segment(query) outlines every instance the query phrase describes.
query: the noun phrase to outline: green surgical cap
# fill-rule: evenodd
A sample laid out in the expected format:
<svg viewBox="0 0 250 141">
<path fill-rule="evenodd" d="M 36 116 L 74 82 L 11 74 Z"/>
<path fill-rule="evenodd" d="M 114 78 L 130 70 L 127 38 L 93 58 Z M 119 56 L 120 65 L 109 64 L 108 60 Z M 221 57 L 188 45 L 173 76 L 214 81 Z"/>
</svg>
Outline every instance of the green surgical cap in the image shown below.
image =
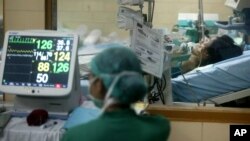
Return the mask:
<svg viewBox="0 0 250 141">
<path fill-rule="evenodd" d="M 93 75 L 100 78 L 103 82 L 106 89 L 108 90 L 115 77 L 122 72 L 126 71 L 139 73 L 137 74 L 139 75 L 126 75 L 121 77 L 117 82 L 111 94 L 111 98 L 112 97 L 119 101 L 120 103 L 129 104 L 137 101 L 143 99 L 147 91 L 147 87 L 143 77 L 141 74 L 142 72 L 139 59 L 136 56 L 129 48 L 125 47 L 113 47 L 104 50 L 93 58 L 90 64 L 90 69 Z"/>
</svg>

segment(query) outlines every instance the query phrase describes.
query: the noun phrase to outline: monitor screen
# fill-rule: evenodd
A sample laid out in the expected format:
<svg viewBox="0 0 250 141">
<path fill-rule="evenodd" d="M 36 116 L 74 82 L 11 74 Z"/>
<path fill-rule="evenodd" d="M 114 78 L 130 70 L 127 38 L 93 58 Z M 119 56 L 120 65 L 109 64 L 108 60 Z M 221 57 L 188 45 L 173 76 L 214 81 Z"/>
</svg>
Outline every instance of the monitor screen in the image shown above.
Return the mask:
<svg viewBox="0 0 250 141">
<path fill-rule="evenodd" d="M 77 35 L 72 33 L 67 33 L 55 31 L 8 31 L 5 35 L 5 39 L 3 48 L 2 53 L 2 62 L 0 70 L 0 90 L 6 93 L 14 94 L 18 95 L 47 96 L 64 96 L 69 94 L 72 89 L 76 57 L 77 55 Z"/>
</svg>

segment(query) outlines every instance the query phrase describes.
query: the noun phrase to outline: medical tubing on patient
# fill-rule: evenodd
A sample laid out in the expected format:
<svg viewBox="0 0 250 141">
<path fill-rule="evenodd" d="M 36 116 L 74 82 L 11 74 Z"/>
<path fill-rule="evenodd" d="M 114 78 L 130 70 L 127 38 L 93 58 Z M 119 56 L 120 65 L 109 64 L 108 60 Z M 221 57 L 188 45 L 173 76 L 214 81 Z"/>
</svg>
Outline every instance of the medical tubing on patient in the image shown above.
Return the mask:
<svg viewBox="0 0 250 141">
<path fill-rule="evenodd" d="M 180 75 L 183 77 L 184 81 L 186 84 L 188 88 L 188 89 L 196 101 L 198 107 L 199 105 L 200 107 L 200 102 L 198 96 L 197 92 L 196 94 L 195 92 L 191 87 L 189 84 L 188 80 L 186 79 L 184 75 L 185 75 L 183 72 L 182 68 L 181 67 L 182 62 L 180 62 L 180 66 L 179 67 L 180 71 Z M 197 67 L 201 67 L 200 66 L 202 62 L 202 53 L 200 54 L 199 63 Z"/>
<path fill-rule="evenodd" d="M 185 76 L 184 75 L 186 74 L 181 73 L 182 78 L 183 76 L 184 81 L 186 84 L 188 88 L 188 89 L 196 101 L 198 107 L 199 105 L 200 107 L 200 102 L 198 96 L 197 92 L 196 94 L 195 92 L 191 87 L 189 84 L 189 83 Z"/>
<path fill-rule="evenodd" d="M 198 94 L 193 90 L 189 84 L 188 80 L 185 78 L 183 71 L 181 67 L 178 68 L 182 71 L 180 71 L 181 73 L 182 78 L 183 76 L 184 82 L 185 82 L 187 86 L 189 91 L 190 91 L 192 95 L 195 99 L 198 107 L 199 106 L 200 106 L 201 101 L 199 101 Z M 197 67 L 200 67 L 202 63 L 202 54 L 201 52 L 199 59 L 199 63 Z M 203 105 L 205 104 L 204 102 Z"/>
</svg>

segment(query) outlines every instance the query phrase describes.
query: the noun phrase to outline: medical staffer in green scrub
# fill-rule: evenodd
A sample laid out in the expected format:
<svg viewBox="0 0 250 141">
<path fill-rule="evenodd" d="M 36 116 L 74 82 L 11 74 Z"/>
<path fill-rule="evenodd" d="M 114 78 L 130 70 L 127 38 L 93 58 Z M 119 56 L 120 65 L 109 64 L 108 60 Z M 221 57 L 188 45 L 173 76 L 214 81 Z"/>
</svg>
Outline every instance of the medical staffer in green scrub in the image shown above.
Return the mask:
<svg viewBox="0 0 250 141">
<path fill-rule="evenodd" d="M 90 67 L 91 74 L 89 79 L 90 83 L 90 87 L 89 87 L 92 99 L 96 106 L 102 109 L 102 113 L 98 118 L 86 123 L 70 128 L 64 135 L 62 141 L 167 141 L 170 131 L 170 123 L 165 117 L 153 115 L 137 115 L 130 105 L 142 99 L 143 99 L 147 92 L 147 88 L 143 77 L 139 61 L 135 54 L 128 48 L 124 47 L 116 47 L 112 48 L 106 49 L 94 57 L 91 62 Z"/>
</svg>

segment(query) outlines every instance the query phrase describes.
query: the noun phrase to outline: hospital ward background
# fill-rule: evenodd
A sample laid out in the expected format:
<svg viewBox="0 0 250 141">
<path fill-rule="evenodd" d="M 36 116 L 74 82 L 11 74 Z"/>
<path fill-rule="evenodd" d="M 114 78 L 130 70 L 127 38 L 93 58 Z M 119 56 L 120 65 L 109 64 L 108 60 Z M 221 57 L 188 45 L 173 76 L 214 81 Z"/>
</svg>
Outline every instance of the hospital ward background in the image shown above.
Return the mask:
<svg viewBox="0 0 250 141">
<path fill-rule="evenodd" d="M 144 112 L 163 115 L 171 121 L 171 130 L 168 141 L 178 141 L 182 140 L 193 141 L 229 141 L 232 135 L 231 131 L 235 125 L 240 127 L 246 125 L 248 137 L 250 132 L 250 66 L 250 2 L 245 0 L 121 0 L 1 0 L 0 20 L 0 41 L 2 50 L 5 35 L 11 36 L 18 34 L 25 37 L 27 33 L 22 31 L 28 31 L 30 36 L 48 36 L 53 33 L 59 38 L 69 35 L 55 34 L 73 32 L 77 34 L 77 38 L 70 36 L 73 42 L 77 39 L 77 44 L 72 45 L 74 49 L 76 66 L 72 69 L 80 70 L 78 75 L 69 74 L 73 79 L 72 85 L 80 86 L 74 93 L 80 104 L 71 106 L 75 108 L 67 115 L 53 115 L 44 124 L 37 126 L 28 126 L 26 118 L 30 113 L 12 113 L 17 104 L 29 103 L 30 108 L 40 102 L 42 95 L 32 103 L 32 99 L 26 99 L 18 95 L 1 92 L 0 97 L 0 141 L 13 141 L 22 139 L 31 141 L 36 140 L 56 141 L 61 139 L 66 129 L 88 121 L 98 116 L 100 111 L 93 104 L 87 96 L 89 83 L 88 78 L 88 64 L 95 55 L 107 48 L 121 46 L 128 47 L 135 51 L 142 63 L 146 83 L 147 82 L 149 91 L 146 97 L 134 105 L 135 110 L 140 114 Z M 242 55 L 230 58 L 204 66 L 198 65 L 190 71 L 183 73 L 180 68 L 181 64 L 189 59 L 195 46 L 206 40 L 222 35 L 226 35 L 233 39 L 234 43 L 242 50 Z M 46 30 L 50 31 L 46 33 L 42 33 Z M 226 56 L 228 52 L 222 54 Z"/>
</svg>

